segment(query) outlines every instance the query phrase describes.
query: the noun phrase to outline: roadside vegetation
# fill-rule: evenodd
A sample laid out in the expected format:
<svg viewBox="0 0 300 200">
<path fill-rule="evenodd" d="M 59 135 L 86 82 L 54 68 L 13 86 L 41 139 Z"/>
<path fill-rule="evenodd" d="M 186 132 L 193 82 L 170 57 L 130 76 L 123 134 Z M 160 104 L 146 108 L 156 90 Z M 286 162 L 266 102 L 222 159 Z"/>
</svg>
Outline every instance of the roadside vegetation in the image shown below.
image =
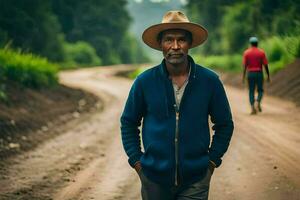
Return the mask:
<svg viewBox="0 0 300 200">
<path fill-rule="evenodd" d="M 264 49 L 267 53 L 269 64 L 269 69 L 271 74 L 275 74 L 282 69 L 288 64 L 292 62 L 297 58 L 300 58 L 300 37 L 285 37 L 275 36 L 270 38 L 269 38 L 260 42 L 260 47 Z M 242 54 L 234 54 L 212 55 L 207 55 L 196 53 L 192 51 L 192 56 L 195 60 L 195 62 L 200 64 L 211 69 L 219 71 L 237 73 L 242 73 Z M 128 77 L 133 79 L 142 72 L 147 68 L 141 67 L 130 73 L 129 73 Z"/>
<path fill-rule="evenodd" d="M 274 74 L 284 68 L 288 64 L 294 61 L 295 59 L 300 57 L 300 37 L 285 37 L 275 36 L 262 41 L 261 41 L 259 45 L 260 48 L 264 49 L 268 57 L 270 73 Z M 214 55 L 206 55 L 194 53 L 193 56 L 196 62 L 201 64 L 207 67 L 220 71 L 224 71 L 236 73 L 240 73 L 242 70 L 242 54 L 236 54 Z"/>
<path fill-rule="evenodd" d="M 242 56 L 244 51 L 249 45 L 249 37 L 256 36 L 259 40 L 259 47 L 265 50 L 269 63 L 269 69 L 273 75 L 300 56 L 300 14 L 300 4 L 295 0 L 277 1 L 263 0 L 248 1 L 234 0 L 227 0 L 223 1 L 215 0 L 189 0 L 185 6 L 187 14 L 191 21 L 199 23 L 205 26 L 209 33 L 208 39 L 202 46 L 191 50 L 191 54 L 197 63 L 216 70 L 237 73 L 242 72 Z M 134 71 L 133 75 L 138 73 Z"/>
<path fill-rule="evenodd" d="M 50 61 L 60 63 L 60 66 L 67 68 L 74 68 L 86 66 L 91 66 L 108 65 L 124 63 L 138 63 L 147 62 L 147 59 L 136 39 L 129 34 L 129 27 L 132 21 L 126 7 L 127 5 L 127 0 L 116 0 L 112 1 L 100 0 L 88 0 L 84 1 L 78 0 L 47 0 L 43 1 L 37 0 L 32 0 L 29 2 L 5 0 L 1 0 L 0 15 L 0 49 L 8 46 L 13 49 L 20 49 L 46 58 Z"/>
<path fill-rule="evenodd" d="M 43 87 L 51 87 L 58 84 L 57 75 L 59 70 L 106 65 L 136 63 L 143 63 L 148 61 L 147 57 L 143 52 L 138 42 L 129 32 L 129 27 L 132 20 L 126 8 L 127 0 L 116 0 L 112 1 L 100 0 L 96 1 L 92 0 L 88 0 L 84 1 L 78 0 L 71 1 L 67 0 L 32 0 L 29 2 L 5 0 L 1 0 L 0 13 L 0 100 L 8 100 L 8 91 L 7 85 L 10 81 L 15 83 L 22 87 L 28 87 L 36 89 Z"/>
<path fill-rule="evenodd" d="M 223 71 L 242 72 L 242 56 L 243 52 L 249 45 L 248 39 L 252 36 L 256 36 L 259 40 L 259 48 L 264 49 L 268 58 L 270 67 L 270 72 L 274 74 L 291 62 L 300 57 L 300 16 L 296 13 L 300 13 L 300 5 L 294 0 L 279 1 L 261 0 L 250 1 L 232 0 L 221 1 L 215 0 L 205 0 L 201 1 L 195 0 L 190 0 L 186 6 L 188 13 L 192 20 L 204 25 L 208 29 L 209 35 L 208 41 L 202 46 L 192 51 L 197 62 L 209 67 Z"/>
<path fill-rule="evenodd" d="M 150 63 L 135 37 L 129 33 L 129 27 L 133 20 L 126 9 L 127 1 L 123 0 L 108 1 L 102 0 L 97 1 L 89 0 L 84 1 L 76 0 L 72 1 L 66 0 L 48 0 L 44 1 L 32 0 L 30 4 L 19 1 L 3 0 L 0 9 L 0 99 L 7 99 L 5 91 L 7 81 L 14 81 L 23 86 L 35 88 L 51 86 L 57 84 L 57 71 L 63 69 L 70 69 L 90 66 L 109 65 L 122 63 L 127 64 Z M 209 39 L 204 45 L 191 51 L 192 55 L 199 64 L 221 71 L 240 72 L 242 67 L 242 53 L 248 46 L 248 37 L 253 36 L 259 37 L 259 46 L 265 50 L 270 63 L 270 71 L 274 74 L 300 55 L 300 7 L 295 0 L 278 1 L 260 0 L 253 1 L 229 0 L 224 1 L 214 0 L 189 0 L 185 6 L 187 14 L 191 20 L 204 25 L 209 30 Z M 132 79 L 145 69 L 138 69 L 130 75 Z M 149 1 L 145 1 L 141 4 L 149 5 Z"/>
<path fill-rule="evenodd" d="M 22 87 L 26 87 L 38 89 L 44 87 L 52 87 L 58 84 L 57 71 L 58 73 L 58 66 L 50 62 L 45 58 L 40 57 L 29 53 L 23 53 L 19 51 L 15 51 L 8 49 L 0 49 L 0 100 L 8 100 L 5 92 L 6 86 L 10 82 L 14 82 Z"/>
</svg>

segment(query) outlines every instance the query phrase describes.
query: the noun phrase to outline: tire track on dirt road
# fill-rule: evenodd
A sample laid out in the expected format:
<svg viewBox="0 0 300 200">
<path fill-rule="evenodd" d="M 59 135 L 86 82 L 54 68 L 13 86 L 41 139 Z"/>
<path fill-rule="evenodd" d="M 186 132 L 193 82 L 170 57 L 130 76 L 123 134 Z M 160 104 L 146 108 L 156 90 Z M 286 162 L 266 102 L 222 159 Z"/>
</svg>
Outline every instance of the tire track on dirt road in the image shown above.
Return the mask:
<svg viewBox="0 0 300 200">
<path fill-rule="evenodd" d="M 17 199 L 28 199 L 43 200 L 47 199 L 64 200 L 87 200 L 91 199 L 102 200 L 140 200 L 140 182 L 138 176 L 129 166 L 121 142 L 119 126 L 119 119 L 132 81 L 114 76 L 117 71 L 128 69 L 120 67 L 103 67 L 99 68 L 85 69 L 61 73 L 61 81 L 68 86 L 81 88 L 97 95 L 104 101 L 104 111 L 86 117 L 83 121 L 64 126 L 66 131 L 61 135 L 31 151 L 11 160 L 6 180 L 0 180 L 0 195 L 1 199 L 10 199 L 6 197 L 19 197 Z M 249 115 L 247 91 L 226 86 L 226 89 L 232 109 L 235 123 L 235 130 L 231 144 L 221 167 L 215 170 L 211 184 L 210 199 L 233 200 L 280 200 L 285 199 L 300 200 L 299 165 L 300 161 L 299 138 L 300 128 L 299 124 L 300 116 L 300 110 L 293 103 L 274 98 L 265 96 L 263 104 L 264 113 L 254 116 Z"/>
<path fill-rule="evenodd" d="M 226 87 L 233 113 L 235 125 L 235 129 L 232 141 L 229 149 L 224 158 L 223 166 L 217 169 L 212 181 L 211 199 L 238 200 L 249 200 L 253 199 L 262 200 L 266 200 L 270 199 L 274 200 L 289 199 L 296 200 L 300 199 L 300 184 L 299 180 L 300 174 L 300 167 L 294 163 L 299 163 L 300 159 L 299 143 L 300 143 L 299 109 L 292 103 L 275 98 L 266 96 L 263 101 L 263 112 L 253 116 L 249 115 L 250 109 L 248 106 L 248 97 L 247 90 L 243 90 L 230 87 Z"/>
<path fill-rule="evenodd" d="M 104 160 L 101 161 L 96 159 L 86 168 L 76 175 L 75 182 L 70 184 L 53 197 L 58 200 L 73 199 L 118 199 L 122 198 L 132 184 L 132 182 L 138 181 L 138 179 L 135 175 L 133 170 L 129 167 L 122 148 L 119 127 L 120 127 L 119 120 L 120 115 L 127 96 L 130 83 L 127 79 L 125 79 L 114 77 L 115 70 L 102 68 L 97 74 L 93 72 L 85 76 L 89 77 L 89 81 L 91 81 L 91 85 L 98 85 L 102 90 L 93 91 L 98 93 L 103 91 L 109 93 L 118 100 L 112 104 L 107 108 L 112 116 L 107 119 L 113 123 L 109 126 L 113 129 L 109 134 L 111 135 L 111 141 L 107 141 L 107 148 L 103 151 L 106 156 Z M 82 189 L 84 188 L 89 188 L 86 190 Z M 106 126 L 108 124 L 102 124 Z"/>
<path fill-rule="evenodd" d="M 93 93 L 102 99 L 104 106 L 104 111 L 80 119 L 83 121 L 75 121 L 65 124 L 63 131 L 61 135 L 40 145 L 35 149 L 16 157 L 6 161 L 7 164 L 5 168 L 0 170 L 5 173 L 0 180 L 0 199 L 72 199 L 81 197 L 86 200 L 85 192 L 92 195 L 93 187 L 93 179 L 97 181 L 95 185 L 101 183 L 102 179 L 107 181 L 103 184 L 102 191 L 107 190 L 114 187 L 109 185 L 111 170 L 117 166 L 128 171 L 119 175 L 125 178 L 127 183 L 126 173 L 130 177 L 131 170 L 128 166 L 126 159 L 123 158 L 123 167 L 113 160 L 119 161 L 121 156 L 114 149 L 118 146 L 119 152 L 124 156 L 120 143 L 119 124 L 119 116 L 127 94 L 127 90 L 130 86 L 129 80 L 111 77 L 114 70 L 101 68 L 91 70 L 87 69 L 80 71 L 61 73 L 61 82 L 72 87 L 79 87 Z M 106 169 L 106 166 L 111 163 L 113 167 Z M 116 193 L 112 191 L 112 196 Z"/>
</svg>

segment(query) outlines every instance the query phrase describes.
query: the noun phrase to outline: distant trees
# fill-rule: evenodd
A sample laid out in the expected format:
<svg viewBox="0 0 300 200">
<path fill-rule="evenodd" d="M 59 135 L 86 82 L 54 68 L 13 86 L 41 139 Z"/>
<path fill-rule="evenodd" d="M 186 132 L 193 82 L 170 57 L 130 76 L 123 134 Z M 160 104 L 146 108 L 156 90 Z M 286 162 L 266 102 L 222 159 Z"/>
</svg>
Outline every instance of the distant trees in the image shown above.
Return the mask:
<svg viewBox="0 0 300 200">
<path fill-rule="evenodd" d="M 105 0 L 53 0 L 53 11 L 57 16 L 60 23 L 65 34 L 67 42 L 75 42 L 81 40 L 87 41 L 90 44 L 95 48 L 97 53 L 101 58 L 105 64 L 116 63 L 122 62 L 120 54 L 121 44 L 122 39 L 126 36 L 127 31 L 130 21 L 129 15 L 125 9 L 126 1 L 122 0 L 107 1 Z"/>
<path fill-rule="evenodd" d="M 26 0 L 22 1 L 16 0 L 0 0 L 0 45 L 3 46 L 10 42 L 12 47 L 18 47 L 25 51 L 33 52 L 45 56 L 54 61 L 62 61 L 63 59 L 62 38 L 60 34 L 60 26 L 55 15 L 51 12 L 51 4 L 49 1 L 39 0 Z"/>
<path fill-rule="evenodd" d="M 251 1 L 231 0 L 189 0 L 186 7 L 192 19 L 206 26 L 209 32 L 209 39 L 207 43 L 203 48 L 203 53 L 213 54 L 228 53 L 232 53 L 240 51 L 248 44 L 248 38 L 253 35 L 255 35 L 262 39 L 277 35 L 284 36 L 300 36 L 300 3 L 296 0 L 287 0 L 283 1 L 279 0 L 255 0 Z"/>
<path fill-rule="evenodd" d="M 53 61 L 63 62 L 73 56 L 65 55 L 71 52 L 76 52 L 69 49 L 72 47 L 85 50 L 85 53 L 91 52 L 91 56 L 95 56 L 90 48 L 86 46 L 89 45 L 94 49 L 97 55 L 91 60 L 96 61 L 102 61 L 102 64 L 130 63 L 135 61 L 144 62 L 139 59 L 141 50 L 136 40 L 128 35 L 128 27 L 131 21 L 126 9 L 126 0 L 115 0 L 111 1 L 101 0 L 21 0 L 0 0 L 0 47 L 10 44 L 13 48 L 20 48 L 24 51 L 32 52 L 47 57 Z M 68 43 L 75 43 L 83 41 L 86 43 L 84 48 L 77 45 L 68 45 Z M 81 53 L 76 50 L 77 55 Z"/>
</svg>

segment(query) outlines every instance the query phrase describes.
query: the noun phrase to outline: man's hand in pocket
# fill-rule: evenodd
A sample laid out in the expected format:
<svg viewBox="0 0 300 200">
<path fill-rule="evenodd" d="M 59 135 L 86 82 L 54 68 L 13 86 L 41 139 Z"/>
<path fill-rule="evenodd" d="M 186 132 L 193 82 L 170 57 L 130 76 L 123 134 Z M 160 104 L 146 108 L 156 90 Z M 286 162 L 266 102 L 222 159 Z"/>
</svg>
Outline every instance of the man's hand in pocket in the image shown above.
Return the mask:
<svg viewBox="0 0 300 200">
<path fill-rule="evenodd" d="M 135 163 L 134 168 L 138 174 L 140 174 L 142 167 L 140 161 L 139 161 Z"/>
</svg>

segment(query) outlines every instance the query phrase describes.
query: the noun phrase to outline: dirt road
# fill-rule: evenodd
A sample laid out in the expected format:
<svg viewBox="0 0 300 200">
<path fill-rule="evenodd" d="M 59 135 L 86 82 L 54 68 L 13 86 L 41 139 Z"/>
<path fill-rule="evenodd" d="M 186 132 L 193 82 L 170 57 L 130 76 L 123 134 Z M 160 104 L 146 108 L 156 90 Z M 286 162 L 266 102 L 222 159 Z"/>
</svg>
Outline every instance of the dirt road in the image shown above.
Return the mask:
<svg viewBox="0 0 300 200">
<path fill-rule="evenodd" d="M 61 135 L 42 144 L 35 149 L 31 151 L 5 161 L 4 167 L 0 171 L 0 199 L 45 200 L 49 199 L 62 200 L 87 200 L 91 199 L 102 200 L 140 200 L 140 183 L 137 175 L 129 166 L 121 144 L 119 128 L 119 118 L 132 81 L 112 75 L 120 68 L 94 68 L 67 72 L 60 74 L 61 82 L 72 87 L 82 88 L 95 94 L 103 100 L 104 111 L 83 117 L 79 120 L 72 121 L 59 128 L 63 131 Z M 230 101 L 236 127 L 230 148 L 224 158 L 223 165 L 215 171 L 211 183 L 210 200 L 280 200 L 284 199 L 295 200 L 300 199 L 300 123 L 300 109 L 295 107 L 292 103 L 269 97 L 265 98 L 263 104 L 263 113 L 255 116 L 250 116 L 247 101 L 247 90 L 241 90 L 230 87 L 226 87 Z"/>
</svg>

